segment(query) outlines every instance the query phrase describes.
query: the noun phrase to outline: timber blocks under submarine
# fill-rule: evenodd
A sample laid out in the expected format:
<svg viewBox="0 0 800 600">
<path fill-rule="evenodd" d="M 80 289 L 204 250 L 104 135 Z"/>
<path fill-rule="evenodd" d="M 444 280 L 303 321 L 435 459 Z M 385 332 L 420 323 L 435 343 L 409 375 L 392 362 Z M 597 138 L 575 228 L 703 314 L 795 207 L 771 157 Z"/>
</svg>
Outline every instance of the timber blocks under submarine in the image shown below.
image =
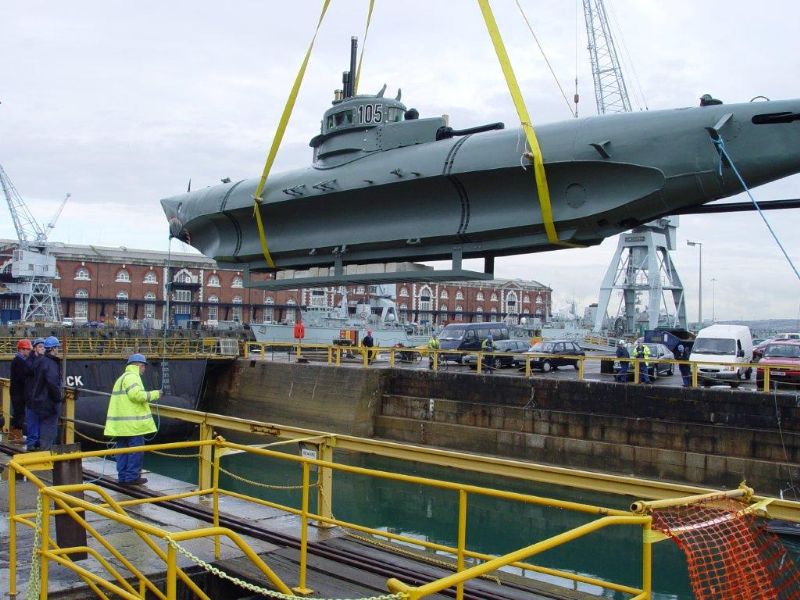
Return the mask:
<svg viewBox="0 0 800 600">
<path fill-rule="evenodd" d="M 273 267 L 268 266 L 253 211 L 258 178 L 226 183 L 160 200 L 173 235 L 224 266 L 243 269 L 247 286 L 271 289 L 412 280 L 487 279 L 493 277 L 494 257 L 590 245 L 651 220 L 742 192 L 741 185 L 719 147 L 720 139 L 746 184 L 753 187 L 800 172 L 800 100 L 754 102 L 598 116 L 537 127 L 558 244 L 548 237 L 533 172 L 532 157 L 521 128 L 505 129 L 502 122 L 456 131 L 442 117 L 420 118 L 399 99 L 384 97 L 385 88 L 375 95 L 353 95 L 352 78 L 345 72 L 345 84 L 323 115 L 320 134 L 312 138 L 313 162 L 309 167 L 270 176 L 255 210 L 259 210 Z M 452 259 L 453 270 L 370 273 L 354 273 L 353 265 Z M 279 278 L 280 271 L 318 268 L 319 277 Z M 461 269 L 462 258 L 485 258 L 484 273 Z M 274 279 L 253 281 L 251 272 L 274 272 Z"/>
</svg>

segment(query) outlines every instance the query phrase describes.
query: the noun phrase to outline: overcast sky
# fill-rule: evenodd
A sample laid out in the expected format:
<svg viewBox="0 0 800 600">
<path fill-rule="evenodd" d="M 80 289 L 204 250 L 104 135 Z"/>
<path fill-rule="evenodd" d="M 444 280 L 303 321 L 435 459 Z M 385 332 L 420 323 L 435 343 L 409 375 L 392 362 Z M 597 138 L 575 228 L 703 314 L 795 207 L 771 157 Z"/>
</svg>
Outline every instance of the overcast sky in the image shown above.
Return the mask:
<svg viewBox="0 0 800 600">
<path fill-rule="evenodd" d="M 47 223 L 66 192 L 73 194 L 52 236 L 55 241 L 166 250 L 168 229 L 158 200 L 185 190 L 190 177 L 193 189 L 217 183 L 224 176 L 235 180 L 259 175 L 276 124 L 318 17 L 321 2 L 97 1 L 52 2 L 4 0 L 0 28 L 0 162 L 40 223 Z M 758 3 L 729 0 L 687 1 L 606 0 L 635 108 L 663 109 L 695 105 L 704 92 L 729 102 L 745 102 L 760 94 L 773 99 L 800 98 L 800 42 L 794 1 L 768 0 Z M 501 120 L 513 128 L 518 122 L 476 3 L 470 0 L 384 2 L 378 1 L 367 43 L 360 90 L 374 93 L 386 82 L 391 92 L 401 86 L 404 102 L 426 116 L 448 114 L 455 129 Z M 687 291 L 690 321 L 697 318 L 698 252 L 686 240 L 703 242 L 703 314 L 705 318 L 800 318 L 800 284 L 757 215 L 748 214 L 682 217 L 674 259 Z M 308 140 L 319 131 L 319 121 L 347 67 L 350 35 L 362 37 L 368 1 L 334 0 L 322 29 L 274 171 L 303 166 L 312 160 Z M 570 100 L 577 74 L 581 117 L 596 113 L 581 2 L 520 0 Z M 496 275 L 537 280 L 553 287 L 557 306 L 575 298 L 579 309 L 594 301 L 618 240 L 611 238 L 598 247 L 497 259 Z M 572 117 L 513 0 L 496 0 L 493 5 L 535 126 Z M 794 262 L 800 262 L 799 211 L 775 211 L 767 214 Z M 800 197 L 800 175 L 754 190 L 757 200 Z M 0 238 L 16 237 L 6 206 L 0 207 Z M 189 250 L 175 241 L 172 250 Z"/>
</svg>

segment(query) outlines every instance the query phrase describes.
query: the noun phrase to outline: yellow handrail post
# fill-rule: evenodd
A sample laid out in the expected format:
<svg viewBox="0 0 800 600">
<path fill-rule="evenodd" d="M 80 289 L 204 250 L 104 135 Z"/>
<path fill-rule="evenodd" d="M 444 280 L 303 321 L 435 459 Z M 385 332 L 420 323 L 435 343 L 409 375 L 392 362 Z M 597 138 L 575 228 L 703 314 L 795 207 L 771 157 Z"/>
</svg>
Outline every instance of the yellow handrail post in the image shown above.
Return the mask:
<svg viewBox="0 0 800 600">
<path fill-rule="evenodd" d="M 438 371 L 439 365 L 439 353 L 436 349 L 432 350 L 433 354 L 433 369 L 435 372 Z"/>
<path fill-rule="evenodd" d="M 637 358 L 633 360 L 634 372 L 633 383 L 637 384 L 640 383 L 640 366 L 641 360 Z"/>
<path fill-rule="evenodd" d="M 692 388 L 696 388 L 698 385 L 698 363 L 695 362 L 691 364 L 692 381 L 691 386 Z"/>
<path fill-rule="evenodd" d="M 766 365 L 764 367 L 764 376 L 763 389 L 765 392 L 769 392 L 770 380 L 770 367 Z"/>
<path fill-rule="evenodd" d="M 583 381 L 584 377 L 585 359 L 585 357 L 579 357 L 578 360 L 578 372 L 577 377 L 578 381 Z"/>
<path fill-rule="evenodd" d="M 341 346 L 336 346 L 336 351 L 335 349 L 336 354 L 336 358 L 335 363 L 338 368 L 341 364 Z"/>
<path fill-rule="evenodd" d="M 332 482 L 333 473 L 331 468 L 318 466 L 318 473 L 317 504 L 317 513 L 324 518 L 333 518 L 332 505 L 332 493 L 333 489 Z M 329 462 L 333 462 L 333 446 L 335 442 L 335 438 L 328 438 L 318 444 L 318 458 L 323 461 Z M 334 525 L 325 521 L 318 521 L 317 526 L 321 528 L 332 528 Z"/>
<path fill-rule="evenodd" d="M 396 356 L 394 347 L 393 349 L 392 347 L 389 352 L 389 366 L 390 368 L 394 368 L 395 364 L 395 360 Z"/>
<path fill-rule="evenodd" d="M 478 351 L 477 355 L 476 368 L 476 374 L 480 374 L 482 371 L 482 365 L 483 353 Z"/>
<path fill-rule="evenodd" d="M 652 534 L 652 517 L 643 524 L 643 538 L 642 561 L 643 565 L 642 582 L 642 588 L 645 598 L 651 598 L 652 592 Z"/>
<path fill-rule="evenodd" d="M 213 444 L 204 444 L 199 447 L 199 460 L 198 487 L 201 490 L 210 488 L 212 484 Z M 214 438 L 214 434 L 213 427 L 205 422 L 199 423 L 199 440 L 202 442 L 211 442 Z"/>
<path fill-rule="evenodd" d="M 301 514 L 301 537 L 300 560 L 300 569 L 298 586 L 292 589 L 297 593 L 305 595 L 309 594 L 313 591 L 306 587 L 307 553 L 308 531 L 309 491 L 310 478 L 309 474 L 310 470 L 310 464 L 305 460 L 302 464 L 302 491 Z"/>
<path fill-rule="evenodd" d="M 526 357 L 525 362 L 525 376 L 526 378 L 530 378 L 532 374 L 531 362 L 531 358 L 530 357 Z"/>
<path fill-rule="evenodd" d="M 333 361 L 333 347 L 328 345 L 327 350 L 327 365 L 331 365 Z"/>
<path fill-rule="evenodd" d="M 16 476 L 17 472 L 13 461 L 9 463 L 8 474 L 8 501 L 9 523 L 9 596 L 13 597 L 17 594 L 16 587 L 16 570 L 17 566 L 16 555 L 16 537 L 17 525 L 15 517 L 16 511 Z"/>
<path fill-rule="evenodd" d="M 167 547 L 167 559 L 166 592 L 167 600 L 176 600 L 177 594 L 177 571 L 176 573 L 177 560 L 176 549 L 171 540 L 168 540 Z"/>
<path fill-rule="evenodd" d="M 302 344 L 301 343 L 297 343 L 296 346 L 296 357 L 299 358 L 301 357 L 301 348 Z"/>
<path fill-rule="evenodd" d="M 39 578 L 40 592 L 39 594 L 40 600 L 47 600 L 48 584 L 48 563 L 47 552 L 49 548 L 49 529 L 50 511 L 49 509 L 50 499 L 39 489 L 39 500 L 41 504 L 40 549 L 40 571 Z"/>
<path fill-rule="evenodd" d="M 221 458 L 225 451 L 223 444 L 225 441 L 218 437 L 217 440 L 218 444 L 214 453 L 213 488 L 212 500 L 213 514 L 213 526 L 216 528 L 220 526 L 219 519 L 219 478 Z M 214 539 L 215 557 L 218 561 L 221 556 L 221 551 L 220 536 L 215 534 Z"/>
<path fill-rule="evenodd" d="M 458 528 L 457 539 L 457 572 L 464 571 L 464 562 L 466 542 L 467 508 L 467 492 L 463 489 L 459 489 L 459 496 Z M 463 600 L 464 590 L 464 582 L 459 582 L 456 587 L 457 596 L 457 600 Z"/>
<path fill-rule="evenodd" d="M 65 411 L 64 418 L 65 422 L 64 441 L 65 444 L 73 444 L 75 441 L 75 426 L 74 422 L 75 416 L 75 388 L 67 388 L 64 395 L 65 403 Z"/>
<path fill-rule="evenodd" d="M 363 348 L 362 346 L 362 367 L 364 368 L 368 368 L 369 364 L 368 359 L 369 361 L 369 348 Z"/>
</svg>

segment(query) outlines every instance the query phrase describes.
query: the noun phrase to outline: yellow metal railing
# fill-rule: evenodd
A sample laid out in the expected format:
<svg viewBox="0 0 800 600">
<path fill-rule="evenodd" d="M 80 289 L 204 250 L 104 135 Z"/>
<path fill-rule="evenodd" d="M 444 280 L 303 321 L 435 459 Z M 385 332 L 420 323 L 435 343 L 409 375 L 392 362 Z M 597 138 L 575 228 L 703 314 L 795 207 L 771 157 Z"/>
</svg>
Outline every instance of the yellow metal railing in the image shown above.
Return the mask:
<svg viewBox="0 0 800 600">
<path fill-rule="evenodd" d="M 153 357 L 184 358 L 233 358 L 240 354 L 239 343 L 237 339 L 217 337 L 195 338 L 169 337 L 165 339 L 157 337 L 130 338 L 114 336 L 105 338 L 64 337 L 60 339 L 62 346 L 62 355 L 68 359 L 91 358 L 125 358 L 136 351 Z M 0 338 L 0 357 L 6 356 L 10 358 L 16 351 L 17 338 Z"/>
<path fill-rule="evenodd" d="M 181 580 L 202 598 L 207 598 L 176 564 L 177 552 L 192 555 L 179 544 L 183 540 L 207 538 L 213 540 L 215 558 L 220 558 L 220 537 L 225 536 L 232 540 L 281 593 L 291 592 L 234 532 L 220 526 L 219 499 L 226 496 L 296 515 L 300 523 L 300 559 L 295 592 L 305 594 L 312 592 L 307 586 L 308 526 L 312 524 L 342 527 L 455 557 L 455 574 L 431 582 L 418 588 L 409 588 L 394 579 L 386 584 L 399 597 L 420 598 L 455 585 L 458 598 L 463 598 L 463 583 L 508 565 L 595 586 L 641 599 L 651 598 L 650 517 L 603 507 L 365 468 L 333 462 L 333 452 L 322 452 L 325 459 L 287 454 L 272 449 L 232 443 L 219 437 L 212 440 L 153 445 L 143 447 L 45 456 L 52 462 L 106 456 L 144 450 L 157 451 L 197 447 L 202 458 L 205 447 L 214 455 L 210 464 L 212 485 L 189 492 L 149 498 L 117 502 L 101 488 L 91 483 L 46 487 L 32 469 L 43 460 L 42 453 L 16 456 L 10 463 L 9 496 L 9 594 L 16 594 L 17 544 L 17 525 L 40 526 L 37 553 L 39 568 L 40 598 L 47 598 L 48 567 L 52 561 L 72 570 L 95 590 L 98 586 L 126 598 L 141 598 L 146 591 L 169 600 L 175 599 L 177 579 Z M 338 519 L 331 514 L 332 479 L 325 480 L 323 474 L 333 471 L 449 491 L 457 494 L 459 506 L 455 546 L 422 540 Z M 598 519 L 579 527 L 501 556 L 492 556 L 470 550 L 466 545 L 467 505 L 472 495 L 593 515 Z M 620 549 L 642 557 L 642 585 L 635 587 L 554 568 L 546 568 L 524 561 L 531 557 L 609 526 L 634 526 L 642 529 L 641 544 Z M 276 459 L 296 464 L 301 470 L 301 498 L 299 507 L 281 504 L 219 487 L 221 463 L 227 454 L 246 453 L 252 457 Z M 163 502 L 194 496 L 210 496 L 213 527 L 178 533 L 171 533 L 135 519 L 124 510 L 126 506 Z M 167 574 L 166 592 L 162 592 L 102 536 L 92 522 L 82 516 L 87 511 L 130 528 L 165 562 Z M 139 585 L 138 593 L 101 553 L 89 547 L 59 548 L 50 537 L 49 517 L 63 513 L 80 524 L 103 549 L 127 569 Z M 38 512 L 16 513 L 15 473 L 21 474 L 38 486 L 42 501 Z M 74 563 L 69 555 L 88 551 L 110 575 L 101 577 Z M 313 487 L 328 498 L 314 512 L 310 507 L 310 495 Z M 99 503 L 91 502 L 69 495 L 81 491 L 97 493 Z M 169 549 L 165 553 L 151 538 L 167 541 Z M 318 470 L 318 481 L 311 482 L 311 469 Z M 467 559 L 474 561 L 476 566 L 465 568 Z"/>
</svg>

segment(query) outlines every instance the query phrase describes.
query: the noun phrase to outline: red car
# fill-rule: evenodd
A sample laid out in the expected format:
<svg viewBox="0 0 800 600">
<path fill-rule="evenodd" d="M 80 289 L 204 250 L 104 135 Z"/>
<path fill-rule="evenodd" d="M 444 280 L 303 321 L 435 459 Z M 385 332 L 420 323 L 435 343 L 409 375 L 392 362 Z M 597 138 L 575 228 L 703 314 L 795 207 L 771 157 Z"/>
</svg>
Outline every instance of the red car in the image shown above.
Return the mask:
<svg viewBox="0 0 800 600">
<path fill-rule="evenodd" d="M 766 345 L 762 359 L 759 360 L 756 379 L 759 387 L 763 386 L 764 372 L 764 367 L 768 365 L 776 365 L 769 369 L 771 385 L 780 384 L 800 384 L 800 340 L 782 340 L 780 341 L 773 341 Z"/>
</svg>

